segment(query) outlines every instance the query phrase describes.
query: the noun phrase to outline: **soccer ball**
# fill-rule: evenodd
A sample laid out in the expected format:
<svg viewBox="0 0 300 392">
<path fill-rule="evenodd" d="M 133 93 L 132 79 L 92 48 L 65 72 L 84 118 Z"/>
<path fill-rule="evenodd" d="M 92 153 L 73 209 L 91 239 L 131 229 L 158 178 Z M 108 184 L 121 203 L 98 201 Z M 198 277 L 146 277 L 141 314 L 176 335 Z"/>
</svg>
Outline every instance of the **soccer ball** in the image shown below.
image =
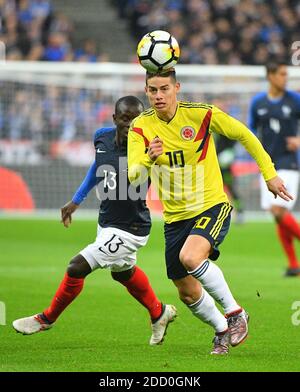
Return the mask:
<svg viewBox="0 0 300 392">
<path fill-rule="evenodd" d="M 179 45 L 177 41 L 170 33 L 161 30 L 157 30 L 146 34 L 140 41 L 137 48 L 137 53 L 138 59 L 141 65 L 148 71 L 153 73 L 167 70 L 173 67 L 177 62 L 179 58 L 180 54 L 180 50 Z"/>
</svg>

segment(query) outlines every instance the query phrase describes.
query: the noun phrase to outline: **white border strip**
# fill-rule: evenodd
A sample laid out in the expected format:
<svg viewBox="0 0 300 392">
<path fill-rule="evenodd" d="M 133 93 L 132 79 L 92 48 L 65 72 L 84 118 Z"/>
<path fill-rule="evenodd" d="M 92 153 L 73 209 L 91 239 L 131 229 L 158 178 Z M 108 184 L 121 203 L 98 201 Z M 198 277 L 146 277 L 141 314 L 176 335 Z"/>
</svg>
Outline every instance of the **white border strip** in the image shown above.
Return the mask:
<svg viewBox="0 0 300 392">
<path fill-rule="evenodd" d="M 0 72 L 22 73 L 23 74 L 27 72 L 31 73 L 63 74 L 65 73 L 74 75 L 80 75 L 84 74 L 93 75 L 109 75 L 113 74 L 122 76 L 135 75 L 145 75 L 145 69 L 138 64 L 122 63 L 114 63 L 110 62 L 104 63 L 83 63 L 65 62 L 11 61 L 7 61 L 0 64 Z M 225 77 L 231 76 L 235 78 L 239 76 L 244 77 L 265 77 L 265 68 L 262 66 L 244 66 L 208 65 L 179 65 L 176 66 L 176 71 L 179 76 L 201 76 L 214 77 L 218 76 Z M 290 77 L 300 77 L 300 67 L 294 66 L 288 67 Z"/>
</svg>

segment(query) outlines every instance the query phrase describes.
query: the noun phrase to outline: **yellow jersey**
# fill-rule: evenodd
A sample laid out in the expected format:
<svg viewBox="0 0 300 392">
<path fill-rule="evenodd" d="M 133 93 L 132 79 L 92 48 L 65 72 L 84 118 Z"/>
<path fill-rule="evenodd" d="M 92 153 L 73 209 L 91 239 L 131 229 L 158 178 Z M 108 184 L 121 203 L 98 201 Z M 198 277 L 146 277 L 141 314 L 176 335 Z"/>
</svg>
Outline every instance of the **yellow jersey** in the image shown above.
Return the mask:
<svg viewBox="0 0 300 392">
<path fill-rule="evenodd" d="M 128 135 L 128 173 L 129 181 L 135 185 L 142 183 L 145 179 L 145 174 L 150 176 L 163 205 L 165 223 L 170 223 L 191 218 L 222 202 L 229 202 L 224 190 L 222 177 L 217 157 L 214 141 L 211 133 L 214 132 L 239 141 L 256 161 L 266 181 L 277 175 L 270 157 L 263 148 L 260 142 L 247 127 L 240 122 L 214 106 L 206 104 L 180 101 L 177 105 L 176 113 L 170 121 L 166 122 L 158 117 L 155 110 L 150 108 L 133 120 Z M 147 154 L 148 143 L 158 136 L 163 142 L 163 153 L 154 163 Z"/>
</svg>

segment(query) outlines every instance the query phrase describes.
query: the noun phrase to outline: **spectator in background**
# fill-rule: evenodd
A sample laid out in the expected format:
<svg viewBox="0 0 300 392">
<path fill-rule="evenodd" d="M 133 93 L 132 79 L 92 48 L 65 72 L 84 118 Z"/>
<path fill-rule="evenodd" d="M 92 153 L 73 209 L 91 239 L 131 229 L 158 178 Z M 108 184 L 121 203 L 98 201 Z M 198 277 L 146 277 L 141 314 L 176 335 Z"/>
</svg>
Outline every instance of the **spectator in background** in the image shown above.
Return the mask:
<svg viewBox="0 0 300 392">
<path fill-rule="evenodd" d="M 5 22 L 5 19 L 9 14 L 17 12 L 16 11 L 16 5 L 14 0 L 0 0 L 0 31 L 2 31 L 3 26 Z"/>
<path fill-rule="evenodd" d="M 22 90 L 18 90 L 16 93 L 15 98 L 12 103 L 9 110 L 7 119 L 10 139 L 13 140 L 27 139 L 31 136 L 28 133 L 28 128 L 30 121 L 30 116 L 31 112 L 29 102 L 29 95 L 26 91 Z"/>
<path fill-rule="evenodd" d="M 55 32 L 49 35 L 47 44 L 44 50 L 42 59 L 46 61 L 69 61 L 73 60 L 72 49 L 69 42 L 67 41 L 66 36 L 61 33 Z"/>
<path fill-rule="evenodd" d="M 74 55 L 74 59 L 75 61 L 88 62 L 97 62 L 98 58 L 96 41 L 92 39 L 85 39 L 83 43 L 82 48 L 76 49 Z"/>
<path fill-rule="evenodd" d="M 30 4 L 29 0 L 20 0 L 18 6 L 17 14 L 16 14 L 20 23 L 24 26 L 24 28 L 29 27 L 32 22 L 34 18 L 30 8 Z"/>
<path fill-rule="evenodd" d="M 72 22 L 66 15 L 61 12 L 55 12 L 50 22 L 49 31 L 50 32 L 58 32 L 64 34 L 69 37 L 71 37 L 74 31 L 74 26 Z"/>
<path fill-rule="evenodd" d="M 30 10 L 33 17 L 40 20 L 44 20 L 48 17 L 50 16 L 52 9 L 51 5 L 51 1 L 47 0 L 31 0 L 30 3 Z"/>
<path fill-rule="evenodd" d="M 0 37 L 1 41 L 5 43 L 6 49 L 6 58 L 9 60 L 18 60 L 22 59 L 23 54 L 25 54 L 28 46 L 28 42 L 25 30 L 21 24 L 18 21 L 16 14 L 10 12 L 5 19 L 2 30 L 2 36 Z"/>
</svg>

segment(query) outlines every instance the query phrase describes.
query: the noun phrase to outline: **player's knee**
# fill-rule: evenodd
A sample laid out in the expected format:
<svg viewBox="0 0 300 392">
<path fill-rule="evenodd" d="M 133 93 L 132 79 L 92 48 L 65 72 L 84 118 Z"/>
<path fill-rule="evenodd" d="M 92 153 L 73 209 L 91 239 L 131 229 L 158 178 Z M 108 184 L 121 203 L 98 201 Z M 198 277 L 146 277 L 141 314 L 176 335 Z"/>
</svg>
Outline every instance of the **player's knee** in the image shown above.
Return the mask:
<svg viewBox="0 0 300 392">
<path fill-rule="evenodd" d="M 67 272 L 70 277 L 77 278 L 85 278 L 91 271 L 91 269 L 89 265 L 85 259 L 81 255 L 77 255 L 71 260 L 67 269 Z"/>
<path fill-rule="evenodd" d="M 184 250 L 181 250 L 179 257 L 180 261 L 186 270 L 190 271 L 196 268 L 199 264 L 199 255 L 197 255 L 193 252 Z"/>
<path fill-rule="evenodd" d="M 287 210 L 286 208 L 278 206 L 272 206 L 271 209 L 271 213 L 272 213 L 274 217 L 277 222 L 280 222 Z"/>
<path fill-rule="evenodd" d="M 134 267 L 128 270 L 117 272 L 112 271 L 111 274 L 112 278 L 115 280 L 120 282 L 127 281 L 130 279 L 134 272 Z"/>
</svg>

